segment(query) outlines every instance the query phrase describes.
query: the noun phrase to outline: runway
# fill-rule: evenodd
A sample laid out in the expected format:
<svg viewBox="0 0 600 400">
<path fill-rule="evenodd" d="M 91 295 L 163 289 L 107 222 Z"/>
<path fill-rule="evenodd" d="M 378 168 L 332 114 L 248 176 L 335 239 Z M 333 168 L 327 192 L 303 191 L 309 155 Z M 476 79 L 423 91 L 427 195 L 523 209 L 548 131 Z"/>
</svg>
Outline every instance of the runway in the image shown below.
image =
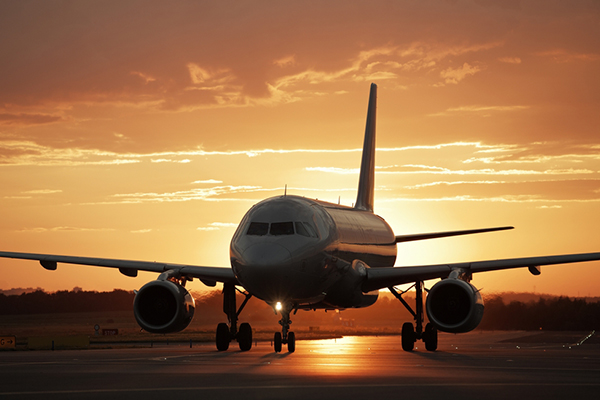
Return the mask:
<svg viewBox="0 0 600 400">
<path fill-rule="evenodd" d="M 65 351 L 17 351 L 0 353 L 0 398 L 23 399 L 103 399 L 112 398 L 143 399 L 186 398 L 209 399 L 312 399 L 360 398 L 369 399 L 385 396 L 428 399 L 451 398 L 505 399 L 509 397 L 555 399 L 596 397 L 600 386 L 600 345 L 593 341 L 578 343 L 540 343 L 519 339 L 527 333 L 473 333 L 462 335 L 440 334 L 439 352 L 426 352 L 419 341 L 413 353 L 402 352 L 399 336 L 363 337 L 347 337 L 335 340 L 298 341 L 296 353 L 274 353 L 269 342 L 261 342 L 249 352 L 240 352 L 235 345 L 228 352 L 218 353 L 211 344 L 156 346 L 152 348 L 71 350 Z"/>
</svg>

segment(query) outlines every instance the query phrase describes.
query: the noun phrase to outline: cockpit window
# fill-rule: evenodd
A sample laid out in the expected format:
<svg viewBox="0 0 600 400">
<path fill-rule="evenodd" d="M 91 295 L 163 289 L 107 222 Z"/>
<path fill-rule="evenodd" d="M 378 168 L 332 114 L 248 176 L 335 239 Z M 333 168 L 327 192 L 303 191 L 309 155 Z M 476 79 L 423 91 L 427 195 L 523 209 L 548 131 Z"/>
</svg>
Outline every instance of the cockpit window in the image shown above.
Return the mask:
<svg viewBox="0 0 600 400">
<path fill-rule="evenodd" d="M 318 237 L 313 227 L 310 223 L 306 222 L 301 223 L 303 224 L 309 234 L 310 237 L 316 238 Z"/>
<path fill-rule="evenodd" d="M 310 235 L 309 233 L 302 222 L 295 222 L 295 225 L 296 233 L 303 236 L 310 237 Z"/>
<path fill-rule="evenodd" d="M 278 223 L 272 223 L 270 229 L 270 234 L 273 235 L 293 235 L 294 233 L 294 226 L 293 222 L 280 222 Z"/>
<path fill-rule="evenodd" d="M 247 235 L 264 236 L 268 234 L 273 236 L 290 235 L 296 234 L 307 237 L 317 238 L 314 228 L 309 222 L 285 222 L 271 223 L 271 224 L 264 222 L 251 222 L 246 232 Z"/>
<path fill-rule="evenodd" d="M 250 235 L 263 236 L 267 234 L 269 229 L 269 225 L 268 223 L 258 222 L 251 222 L 249 227 L 247 231 L 247 235 Z"/>
</svg>

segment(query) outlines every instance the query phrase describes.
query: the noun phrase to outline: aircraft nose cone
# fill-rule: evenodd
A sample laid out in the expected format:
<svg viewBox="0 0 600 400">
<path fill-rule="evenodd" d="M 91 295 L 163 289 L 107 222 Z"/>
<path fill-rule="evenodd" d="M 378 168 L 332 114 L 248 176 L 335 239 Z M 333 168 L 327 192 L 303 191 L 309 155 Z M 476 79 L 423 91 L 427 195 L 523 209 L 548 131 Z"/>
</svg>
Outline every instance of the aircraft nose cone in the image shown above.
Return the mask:
<svg viewBox="0 0 600 400">
<path fill-rule="evenodd" d="M 294 283 L 290 281 L 290 270 L 292 258 L 289 250 L 283 246 L 275 243 L 258 243 L 247 248 L 243 253 L 238 265 L 238 277 L 243 285 L 252 293 L 263 299 L 268 299 L 274 297 L 280 297 L 285 289 Z"/>
<path fill-rule="evenodd" d="M 250 267 L 259 267 L 268 268 L 288 265 L 291 260 L 291 255 L 287 248 L 281 245 L 274 243 L 259 243 L 251 246 L 243 252 L 243 264 Z"/>
</svg>

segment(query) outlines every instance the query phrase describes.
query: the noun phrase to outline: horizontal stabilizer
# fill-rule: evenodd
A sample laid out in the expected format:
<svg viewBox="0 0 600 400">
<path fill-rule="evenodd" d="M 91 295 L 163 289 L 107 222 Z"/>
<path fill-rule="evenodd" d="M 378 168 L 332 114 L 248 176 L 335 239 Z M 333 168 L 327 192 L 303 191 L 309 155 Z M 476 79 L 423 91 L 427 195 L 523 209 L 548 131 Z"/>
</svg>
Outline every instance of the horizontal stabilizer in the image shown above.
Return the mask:
<svg viewBox="0 0 600 400">
<path fill-rule="evenodd" d="M 454 231 L 438 232 L 417 234 L 403 235 L 396 236 L 395 239 L 396 243 L 429 239 L 446 237 L 464 235 L 497 231 L 513 229 L 515 228 L 511 226 L 504 226 L 506 227 L 484 228 L 485 229 L 466 230 Z"/>
</svg>

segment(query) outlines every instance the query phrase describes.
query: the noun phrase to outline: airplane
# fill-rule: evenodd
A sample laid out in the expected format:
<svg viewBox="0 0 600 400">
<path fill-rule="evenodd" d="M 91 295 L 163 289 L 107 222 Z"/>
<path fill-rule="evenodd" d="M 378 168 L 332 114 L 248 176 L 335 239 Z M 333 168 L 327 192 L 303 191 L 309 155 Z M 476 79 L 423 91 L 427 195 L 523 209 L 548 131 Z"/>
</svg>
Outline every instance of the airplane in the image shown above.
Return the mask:
<svg viewBox="0 0 600 400">
<path fill-rule="evenodd" d="M 291 354 L 296 350 L 296 334 L 290 330 L 290 314 L 302 310 L 333 310 L 367 307 L 375 303 L 380 289 L 387 288 L 413 315 L 415 323 L 405 322 L 401 330 L 401 344 L 404 351 L 412 351 L 417 340 L 422 340 L 427 351 L 436 351 L 438 344 L 438 332 L 462 333 L 474 330 L 482 319 L 484 308 L 481 292 L 471 283 L 473 273 L 527 267 L 534 276 L 541 273 L 540 266 L 546 265 L 600 260 L 600 252 L 401 267 L 395 267 L 397 243 L 513 229 L 511 226 L 403 235 L 396 235 L 384 219 L 374 213 L 375 146 L 377 85 L 371 83 L 356 204 L 350 207 L 288 194 L 266 199 L 256 204 L 245 214 L 232 238 L 230 246 L 230 268 L 112 259 L 11 252 L 0 252 L 0 257 L 18 259 L 37 260 L 46 270 L 56 270 L 59 263 L 116 268 L 124 275 L 135 277 L 140 270 L 159 273 L 157 280 L 147 283 L 136 292 L 133 308 L 134 315 L 141 328 L 152 333 L 169 333 L 183 331 L 192 320 L 195 308 L 194 299 L 185 288 L 187 282 L 197 278 L 205 285 L 213 287 L 218 283 L 223 283 L 223 310 L 229 321 L 218 324 L 215 339 L 217 351 L 226 351 L 234 340 L 238 342 L 240 350 L 247 351 L 252 348 L 252 329 L 249 323 L 237 324 L 240 314 L 251 297 L 255 297 L 269 304 L 280 317 L 281 332 L 274 333 L 274 352 L 281 353 L 284 343 Z M 395 286 L 412 283 L 416 293 L 414 310 L 403 298 Z M 428 291 L 424 287 L 424 281 L 439 279 Z M 237 291 L 245 296 L 239 308 L 235 300 Z M 426 313 L 429 322 L 423 327 Z M 423 290 L 428 293 L 424 301 Z"/>
</svg>

